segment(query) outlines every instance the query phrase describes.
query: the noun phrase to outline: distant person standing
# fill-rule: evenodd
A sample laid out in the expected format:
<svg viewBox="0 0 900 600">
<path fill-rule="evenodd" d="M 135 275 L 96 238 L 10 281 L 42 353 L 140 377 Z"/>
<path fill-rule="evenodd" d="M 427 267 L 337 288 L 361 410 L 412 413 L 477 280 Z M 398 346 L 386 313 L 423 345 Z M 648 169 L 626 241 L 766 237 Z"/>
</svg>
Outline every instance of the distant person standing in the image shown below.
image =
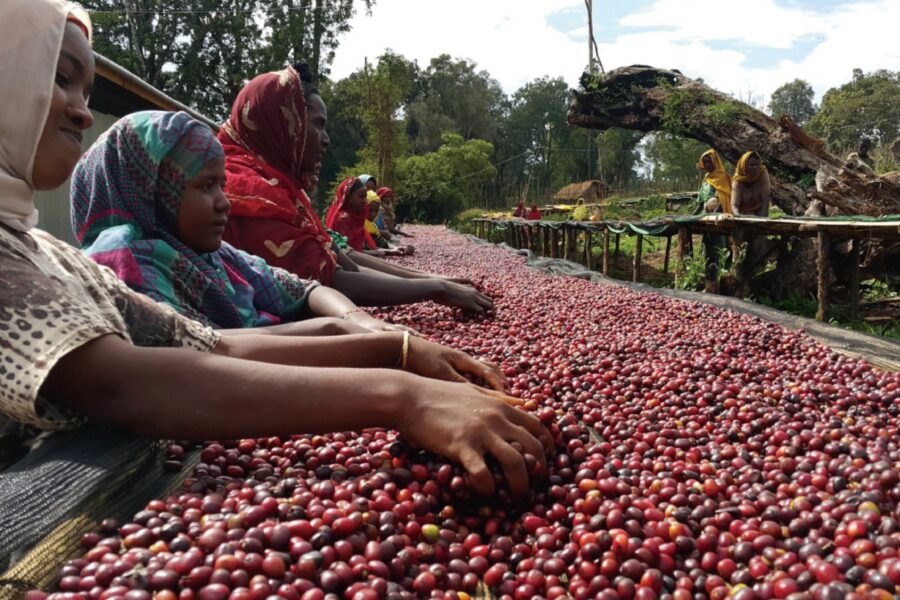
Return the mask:
<svg viewBox="0 0 900 600">
<path fill-rule="evenodd" d="M 723 163 L 715 149 L 709 149 L 701 155 L 696 167 L 705 172 L 698 195 L 698 204 L 694 214 L 705 213 L 709 214 L 716 213 L 732 214 L 732 203 L 731 199 L 732 183 Z M 717 292 L 718 274 L 718 263 L 720 253 L 728 251 L 728 237 L 707 233 L 702 236 L 705 258 L 705 274 L 704 291 L 712 293 Z"/>
<path fill-rule="evenodd" d="M 732 182 L 732 208 L 735 215 L 744 216 L 768 217 L 770 203 L 772 198 L 770 181 L 766 167 L 762 165 L 759 155 L 754 151 L 749 151 L 742 156 L 737 164 Z M 766 252 L 766 237 L 756 236 L 738 229 L 735 234 L 735 246 L 746 243 L 746 252 L 738 267 L 739 296 L 744 297 L 747 293 L 750 279 L 754 271 L 764 259 Z"/>
</svg>

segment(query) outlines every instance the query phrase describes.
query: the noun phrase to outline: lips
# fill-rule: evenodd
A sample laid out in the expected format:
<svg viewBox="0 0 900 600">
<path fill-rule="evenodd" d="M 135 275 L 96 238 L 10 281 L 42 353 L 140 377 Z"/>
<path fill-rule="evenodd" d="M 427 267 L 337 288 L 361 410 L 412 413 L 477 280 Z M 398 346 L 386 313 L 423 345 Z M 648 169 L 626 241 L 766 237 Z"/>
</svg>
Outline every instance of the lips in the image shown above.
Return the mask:
<svg viewBox="0 0 900 600">
<path fill-rule="evenodd" d="M 77 144 L 81 145 L 83 141 L 83 134 L 79 131 L 74 129 L 68 128 L 62 127 L 64 128 L 60 128 L 63 133 L 73 139 Z"/>
</svg>

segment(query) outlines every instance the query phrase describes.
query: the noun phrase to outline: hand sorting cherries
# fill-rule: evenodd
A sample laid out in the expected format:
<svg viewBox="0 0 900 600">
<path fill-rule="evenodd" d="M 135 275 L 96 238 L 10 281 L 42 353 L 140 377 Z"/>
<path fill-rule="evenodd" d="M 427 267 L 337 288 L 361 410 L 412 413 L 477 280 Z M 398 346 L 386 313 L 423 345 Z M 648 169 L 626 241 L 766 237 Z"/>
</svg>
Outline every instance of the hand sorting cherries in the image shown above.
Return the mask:
<svg viewBox="0 0 900 600">
<path fill-rule="evenodd" d="M 522 257 L 436 228 L 415 228 L 418 252 L 401 263 L 474 281 L 495 299 L 496 313 L 477 321 L 433 303 L 393 308 L 380 315 L 437 341 L 502 365 L 511 392 L 546 424 L 555 438 L 556 453 L 547 457 L 547 473 L 534 456 L 525 456 L 533 483 L 526 499 L 511 499 L 496 464 L 492 467 L 498 492 L 488 499 L 474 495 L 460 466 L 407 446 L 391 431 L 381 430 L 207 443 L 181 493 L 151 502 L 128 523 L 107 522 L 83 538 L 84 554 L 62 566 L 56 592 L 28 592 L 27 600 L 287 600 L 467 598 L 488 592 L 505 599 L 561 598 L 621 600 L 893 598 L 900 590 L 900 376 L 834 353 L 805 335 L 758 319 L 650 293 L 537 272 L 525 266 Z M 168 452 L 166 468 L 175 469 L 185 450 L 180 445 Z"/>
</svg>

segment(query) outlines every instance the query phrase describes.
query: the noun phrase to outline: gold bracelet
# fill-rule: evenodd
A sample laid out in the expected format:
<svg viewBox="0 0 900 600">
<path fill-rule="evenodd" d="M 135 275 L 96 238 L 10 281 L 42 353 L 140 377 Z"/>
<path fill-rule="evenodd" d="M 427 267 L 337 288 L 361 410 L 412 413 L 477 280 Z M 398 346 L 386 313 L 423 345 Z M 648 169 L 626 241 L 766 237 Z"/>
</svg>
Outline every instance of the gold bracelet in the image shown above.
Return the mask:
<svg viewBox="0 0 900 600">
<path fill-rule="evenodd" d="M 401 360 L 401 366 L 402 370 L 406 371 L 408 366 L 409 347 L 410 335 L 409 331 L 404 331 Z"/>
<path fill-rule="evenodd" d="M 351 315 L 355 313 L 364 313 L 368 314 L 363 309 L 359 308 L 355 308 L 346 312 L 341 315 L 341 319 L 346 319 Z"/>
</svg>

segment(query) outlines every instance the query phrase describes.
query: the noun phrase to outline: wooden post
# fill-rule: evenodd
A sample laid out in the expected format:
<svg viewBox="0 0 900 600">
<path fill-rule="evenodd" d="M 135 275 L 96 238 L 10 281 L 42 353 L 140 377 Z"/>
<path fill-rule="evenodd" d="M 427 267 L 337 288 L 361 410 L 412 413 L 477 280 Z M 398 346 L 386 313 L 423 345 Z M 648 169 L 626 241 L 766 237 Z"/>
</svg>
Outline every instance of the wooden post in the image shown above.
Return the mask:
<svg viewBox="0 0 900 600">
<path fill-rule="evenodd" d="M 817 235 L 817 257 L 818 287 L 817 292 L 818 306 L 816 314 L 816 320 L 821 321 L 825 321 L 828 304 L 829 268 L 829 237 L 826 231 L 819 231 Z"/>
<path fill-rule="evenodd" d="M 615 237 L 615 245 L 614 256 L 617 257 L 619 256 L 620 248 L 620 234 L 616 232 Z"/>
<path fill-rule="evenodd" d="M 552 227 L 550 233 L 550 256 L 553 258 L 559 258 L 559 237 L 557 228 Z"/>
<path fill-rule="evenodd" d="M 592 232 L 590 229 L 586 229 L 584 233 L 585 255 L 585 263 L 588 270 L 593 270 L 592 242 Z"/>
<path fill-rule="evenodd" d="M 849 283 L 850 309 L 850 319 L 856 321 L 859 317 L 859 294 L 860 272 L 860 247 L 861 243 L 859 239 L 854 237 L 851 242 L 850 261 L 850 279 Z"/>
<path fill-rule="evenodd" d="M 563 247 L 563 260 L 570 260 L 570 239 L 571 232 L 569 228 L 564 226 L 563 229 L 563 237 L 562 241 Z"/>
<path fill-rule="evenodd" d="M 632 278 L 633 282 L 639 282 L 640 276 L 642 258 L 643 234 L 637 234 L 635 251 L 633 259 L 633 276 Z"/>
<path fill-rule="evenodd" d="M 684 263 L 689 251 L 690 241 L 691 235 L 686 227 L 679 227 L 677 235 L 678 235 L 677 255 L 676 260 L 676 266 L 675 270 L 676 274 L 676 278 L 680 278 L 684 272 Z"/>
<path fill-rule="evenodd" d="M 672 236 L 670 235 L 666 237 L 666 242 L 664 260 L 664 273 L 668 275 L 669 269 L 670 255 Z"/>
<path fill-rule="evenodd" d="M 602 267 L 602 273 L 607 276 L 609 275 L 609 264 L 610 242 L 610 232 L 608 228 L 604 228 L 603 235 Z"/>
</svg>

